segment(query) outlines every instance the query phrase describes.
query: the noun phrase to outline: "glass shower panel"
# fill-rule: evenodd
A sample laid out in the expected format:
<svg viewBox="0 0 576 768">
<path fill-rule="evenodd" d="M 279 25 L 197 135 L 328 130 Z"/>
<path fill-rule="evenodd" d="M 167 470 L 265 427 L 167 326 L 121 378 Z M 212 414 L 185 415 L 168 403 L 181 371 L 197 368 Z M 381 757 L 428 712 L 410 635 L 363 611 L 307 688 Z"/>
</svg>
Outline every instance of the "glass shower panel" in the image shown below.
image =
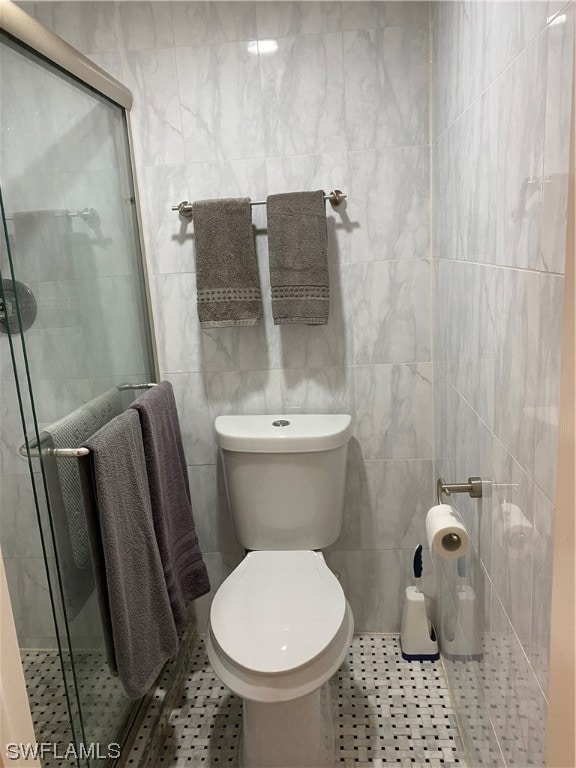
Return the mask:
<svg viewBox="0 0 576 768">
<path fill-rule="evenodd" d="M 28 515 L 19 520 L 18 538 L 30 541 L 30 548 L 12 570 L 10 584 L 22 654 L 36 652 L 63 666 L 71 709 L 78 708 L 77 740 L 104 745 L 119 741 L 121 728 L 133 709 L 116 678 L 109 674 L 87 542 L 74 527 L 69 508 L 82 501 L 72 499 L 58 462 L 73 462 L 77 460 L 33 457 L 31 475 L 19 450 L 24 441 L 19 409 L 13 409 L 19 391 L 25 431 L 33 446 L 47 427 L 103 393 L 124 383 L 148 382 L 154 379 L 152 350 L 143 279 L 125 115 L 122 109 L 1 35 L 0 40 L 0 89 L 2 93 L 0 167 L 4 225 L 8 240 L 1 254 L 2 283 L 7 296 L 15 295 L 19 310 L 10 345 L 8 335 L 0 332 L 0 373 L 2 380 L 2 460 L 0 482 L 17 474 L 21 489 L 7 506 L 19 507 L 22 495 L 37 496 Z M 45 557 L 37 546 L 40 533 L 36 512 L 42 525 L 47 549 Z M 3 556 L 10 560 L 14 542 L 3 541 Z M 126 406 L 139 391 L 130 389 L 122 393 Z M 19 514 L 2 504 L 2 517 Z"/>
</svg>

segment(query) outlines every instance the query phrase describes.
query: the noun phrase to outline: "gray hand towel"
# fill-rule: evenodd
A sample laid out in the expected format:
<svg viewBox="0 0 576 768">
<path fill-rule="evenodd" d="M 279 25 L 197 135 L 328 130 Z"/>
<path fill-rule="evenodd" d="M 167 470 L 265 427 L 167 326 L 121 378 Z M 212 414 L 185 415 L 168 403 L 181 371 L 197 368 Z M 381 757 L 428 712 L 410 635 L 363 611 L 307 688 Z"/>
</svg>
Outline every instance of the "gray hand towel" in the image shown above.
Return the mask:
<svg viewBox="0 0 576 768">
<path fill-rule="evenodd" d="M 142 431 L 154 525 L 176 627 L 180 627 L 186 620 L 186 606 L 189 601 L 200 597 L 210 591 L 210 582 L 199 546 L 193 518 L 185 459 L 177 411 L 172 386 L 169 382 L 164 381 L 149 390 L 129 406 L 138 412 Z"/>
<path fill-rule="evenodd" d="M 78 465 L 75 460 L 46 456 L 44 460 L 51 515 L 59 560 L 64 598 L 68 621 L 74 620 L 94 589 L 94 582 L 87 525 L 83 503 Z M 123 410 L 121 393 L 114 387 L 47 427 L 41 437 L 41 449 L 52 448 L 77 447 Z"/>
<path fill-rule="evenodd" d="M 270 195 L 267 199 L 267 222 L 273 318 L 275 325 L 301 323 L 311 325 L 327 324 L 329 311 L 329 284 L 327 250 L 327 234 L 324 192 L 320 190 L 311 192 L 301 192 Z"/>
<path fill-rule="evenodd" d="M 91 453 L 79 461 L 91 546 L 108 661 L 112 673 L 118 675 L 129 697 L 138 698 L 145 695 L 168 659 L 175 655 L 178 649 L 178 640 L 153 524 L 142 437 L 138 415 L 131 409 L 111 421 L 84 443 Z"/>
<path fill-rule="evenodd" d="M 198 313 L 201 328 L 257 325 L 261 315 L 261 297 L 249 198 L 238 199 L 204 200 L 193 203 L 193 212 L 196 264 Z"/>
</svg>

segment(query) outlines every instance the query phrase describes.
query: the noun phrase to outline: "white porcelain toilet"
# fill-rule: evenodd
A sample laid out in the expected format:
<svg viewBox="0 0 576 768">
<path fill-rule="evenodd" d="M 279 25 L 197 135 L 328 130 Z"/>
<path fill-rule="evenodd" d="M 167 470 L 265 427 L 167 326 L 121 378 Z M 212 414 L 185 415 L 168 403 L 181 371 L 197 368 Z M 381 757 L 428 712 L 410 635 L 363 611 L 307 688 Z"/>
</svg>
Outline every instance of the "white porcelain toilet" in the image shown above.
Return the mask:
<svg viewBox="0 0 576 768">
<path fill-rule="evenodd" d="M 328 768 L 334 765 L 334 741 L 328 680 L 339 668 L 348 651 L 353 631 L 353 616 L 339 582 L 327 566 L 320 550 L 336 541 L 342 526 L 347 446 L 351 433 L 350 415 L 295 415 L 286 417 L 264 416 L 220 416 L 215 421 L 217 441 L 222 453 L 224 473 L 234 529 L 238 542 L 250 552 L 216 592 L 211 608 L 207 639 L 208 656 L 215 672 L 224 684 L 243 699 L 243 719 L 240 768 Z"/>
</svg>

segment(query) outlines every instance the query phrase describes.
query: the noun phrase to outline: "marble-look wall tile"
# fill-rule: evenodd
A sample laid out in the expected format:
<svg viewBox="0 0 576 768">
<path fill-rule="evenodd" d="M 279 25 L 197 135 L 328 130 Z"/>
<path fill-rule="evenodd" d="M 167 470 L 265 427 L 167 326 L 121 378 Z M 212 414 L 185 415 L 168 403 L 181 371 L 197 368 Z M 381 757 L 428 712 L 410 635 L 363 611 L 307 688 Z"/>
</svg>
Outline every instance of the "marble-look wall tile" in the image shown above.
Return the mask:
<svg viewBox="0 0 576 768">
<path fill-rule="evenodd" d="M 495 304 L 497 311 L 495 317 L 495 380 L 498 384 L 494 394 L 494 430 L 496 435 L 527 471 L 533 473 L 535 450 L 535 415 L 534 408 L 537 402 L 540 298 L 538 273 L 508 270 L 498 270 L 495 294 Z"/>
<path fill-rule="evenodd" d="M 434 181 L 434 188 L 436 203 L 435 207 L 436 253 L 439 258 L 468 259 L 469 202 L 472 182 L 469 175 L 470 159 L 470 110 L 468 110 L 450 127 L 435 147 L 435 156 L 437 171 Z"/>
<path fill-rule="evenodd" d="M 49 593 L 45 562 L 42 557 L 25 558 L 5 558 L 4 563 L 16 629 L 20 644 L 25 645 L 25 637 L 54 637 L 55 630 Z"/>
<path fill-rule="evenodd" d="M 325 1 L 318 2 L 313 0 L 294 2 L 283 0 L 276 2 L 256 2 L 258 38 L 274 38 L 314 33 L 337 32 L 341 30 L 342 23 L 341 4 L 337 2 Z"/>
<path fill-rule="evenodd" d="M 320 368 L 286 368 L 281 371 L 282 407 L 285 412 L 296 413 L 344 413 L 353 414 L 354 402 L 354 393 L 353 372 L 352 368 L 324 366 Z"/>
<path fill-rule="evenodd" d="M 360 366 L 355 368 L 356 432 L 365 459 L 386 459 L 399 458 L 428 459 L 432 457 L 432 364 L 422 363 L 410 365 L 386 365 Z"/>
<path fill-rule="evenodd" d="M 538 380 L 538 385 L 535 410 L 535 453 L 534 478 L 550 499 L 555 499 L 559 416 L 561 349 L 563 309 L 564 279 L 560 276 L 542 274 L 540 276 L 540 308 Z"/>
<path fill-rule="evenodd" d="M 550 645 L 550 622 L 552 594 L 553 548 L 553 534 L 555 507 L 537 486 L 534 492 L 534 512 L 532 549 L 533 559 L 531 590 L 532 603 L 531 608 L 531 623 L 529 659 L 542 690 L 546 693 L 548 685 L 548 664 Z"/>
<path fill-rule="evenodd" d="M 434 383 L 435 433 L 435 460 L 437 468 L 436 476 L 463 478 L 478 476 L 489 482 L 494 475 L 493 466 L 493 434 L 457 390 L 441 376 Z M 464 494 L 447 500 L 461 513 L 472 542 L 485 564 L 489 564 L 491 556 L 491 508 L 484 498 L 480 501 L 472 499 Z M 491 488 L 488 483 L 487 494 Z"/>
<path fill-rule="evenodd" d="M 427 147 L 406 148 L 396 148 L 383 151 L 354 152 L 349 154 L 349 170 L 350 188 L 347 212 L 351 222 L 351 261 L 375 261 L 391 259 L 423 258 L 429 255 L 429 151 Z"/>
<path fill-rule="evenodd" d="M 53 126 L 37 119 L 38 113 L 49 113 L 48 75 L 32 63 L 20 58 L 12 60 L 7 58 L 3 49 L 0 77 L 3 101 L 10 104 L 10 109 L 4 108 L 2 112 L 3 132 L 0 156 L 2 163 L 3 187 L 10 178 L 16 180 L 18 176 L 38 173 L 50 175 L 58 171 L 58 154 L 54 151 L 55 135 Z M 32 156 L 28 147 L 22 145 L 21 138 L 24 134 L 34 143 L 35 151 Z M 11 198 L 5 189 L 6 205 L 10 202 Z"/>
<path fill-rule="evenodd" d="M 203 330 L 201 336 L 205 371 L 245 371 L 279 368 L 278 329 L 273 323 L 270 296 L 270 281 L 268 272 L 260 271 L 260 286 L 262 297 L 262 316 L 258 325 L 250 327 L 215 328 Z"/>
<path fill-rule="evenodd" d="M 348 32 L 344 33 L 344 60 L 347 132 L 350 149 L 374 149 L 386 147 L 426 144 L 428 140 L 428 98 L 429 72 L 428 27 L 424 26 L 392 27 Z"/>
<path fill-rule="evenodd" d="M 0 481 L 0 512 L 1 516 L 0 539 L 4 556 L 17 557 L 42 557 L 42 549 L 32 485 L 29 474 L 12 475 L 2 474 Z"/>
<path fill-rule="evenodd" d="M 342 2 L 342 21 L 344 30 L 351 30 L 368 29 L 395 26 L 422 25 L 428 24 L 429 9 L 430 3 L 415 0 L 388 2 L 378 2 L 358 0 L 353 2 Z"/>
<path fill-rule="evenodd" d="M 205 377 L 207 397 L 211 412 L 212 422 L 218 415 L 227 414 L 252 414 L 281 413 L 282 403 L 279 370 L 267 370 L 265 371 L 250 371 L 242 372 L 236 371 L 212 373 L 206 373 Z"/>
<path fill-rule="evenodd" d="M 213 439 L 213 422 L 202 373 L 183 373 L 181 374 L 166 374 L 162 376 L 172 383 L 181 427 L 185 456 L 188 465 L 215 464 L 215 447 Z"/>
<path fill-rule="evenodd" d="M 333 549 L 340 550 L 358 550 L 379 549 L 383 550 L 410 549 L 421 543 L 426 545 L 425 518 L 431 504 L 433 480 L 432 461 L 363 461 L 356 451 L 351 450 L 350 460 L 356 464 L 355 469 L 348 473 L 344 526 L 341 534 Z"/>
<path fill-rule="evenodd" d="M 226 552 L 243 552 L 235 537 L 229 510 L 221 465 L 188 466 L 188 474 L 193 502 L 193 513 L 200 546 L 203 553 Z"/>
<path fill-rule="evenodd" d="M 354 330 L 354 362 L 358 365 L 407 362 L 428 362 L 430 358 L 430 263 L 426 260 L 402 260 L 349 265 L 348 271 L 350 282 L 349 316 Z"/>
<path fill-rule="evenodd" d="M 169 49 L 149 50 L 126 52 L 124 78 L 134 97 L 134 104 L 131 114 L 131 123 L 135 138 L 134 144 L 136 161 L 139 166 L 147 166 L 167 164 L 178 164 L 184 162 L 184 146 L 175 52 Z"/>
<path fill-rule="evenodd" d="M 346 148 L 344 109 L 343 69 L 341 35 L 337 33 L 285 37 L 278 40 L 278 49 L 274 54 L 260 53 L 260 70 L 261 74 L 267 156 L 290 155 L 336 152 Z"/>
<path fill-rule="evenodd" d="M 202 2 L 181 0 L 170 4 L 174 29 L 174 41 L 177 46 L 194 46 L 209 43 L 233 42 L 253 39 L 257 37 L 256 24 L 256 3 L 252 2 Z"/>
<path fill-rule="evenodd" d="M 514 0 L 510 2 L 484 2 L 484 32 L 487 49 L 485 68 L 484 86 L 493 81 L 544 28 L 548 14 L 548 5 L 546 0 L 536 0 L 527 4 L 521 0 Z"/>
<path fill-rule="evenodd" d="M 27 356 L 30 363 L 32 378 L 40 380 L 65 380 L 80 379 L 86 375 L 85 357 L 86 351 L 84 334 L 82 327 L 72 327 L 41 329 L 32 328 L 26 332 L 26 346 Z M 25 370 L 20 364 L 18 370 L 22 376 Z"/>
<path fill-rule="evenodd" d="M 548 30 L 546 105 L 544 155 L 544 182 L 542 188 L 542 217 L 541 268 L 547 271 L 564 273 L 568 182 L 570 121 L 571 117 L 571 99 L 565 97 L 570 90 L 573 69 L 574 45 L 574 3 L 565 10 L 566 18 L 564 23 L 552 24 Z"/>
<path fill-rule="evenodd" d="M 401 615 L 402 595 L 409 578 L 409 569 L 407 559 L 401 551 L 393 550 L 343 551 L 331 550 L 325 554 L 328 567 L 340 575 L 342 587 L 352 610 L 355 627 L 364 631 L 393 632 L 399 631 Z M 383 584 L 387 585 L 385 589 L 378 588 Z"/>
<path fill-rule="evenodd" d="M 348 285 L 348 265 L 339 266 L 332 258 L 329 262 L 330 301 L 328 324 L 320 326 L 311 326 L 292 324 L 279 326 L 279 343 L 281 368 L 318 368 L 324 366 L 343 366 L 351 363 L 353 358 L 352 347 L 352 328 L 346 308 Z M 329 242 L 333 239 L 329 233 Z"/>
<path fill-rule="evenodd" d="M 182 111 L 182 122 L 186 162 L 195 162 L 260 157 L 264 155 L 264 133 L 258 57 L 252 54 L 248 42 L 239 42 L 176 48 L 176 54 Z"/>
<path fill-rule="evenodd" d="M 231 552 L 221 553 L 205 553 L 203 557 L 209 576 L 211 587 L 211 591 L 206 595 L 194 601 L 192 609 L 197 620 L 197 625 L 198 631 L 202 634 L 206 633 L 210 616 L 210 610 L 213 598 L 219 588 L 223 582 L 241 562 L 244 556 L 244 552 Z"/>
<path fill-rule="evenodd" d="M 438 354 L 444 362 L 444 368 L 447 379 L 464 397 L 491 429 L 494 423 L 495 359 L 496 287 L 501 271 L 494 268 L 447 260 L 437 260 L 436 310 L 435 323 L 437 331 Z"/>
<path fill-rule="evenodd" d="M 467 216 L 468 226 L 468 247 L 464 251 L 464 257 L 476 262 L 491 263 L 495 262 L 496 250 L 497 199 L 495 192 L 498 182 L 498 121 L 500 90 L 497 85 L 493 85 L 473 104 L 470 119 L 469 155 L 468 173 L 469 177 L 469 191 Z"/>
<path fill-rule="evenodd" d="M 517 267 L 538 268 L 540 262 L 541 194 L 543 171 L 543 150 L 546 84 L 546 36 L 540 36 L 518 57 L 502 76 L 500 82 L 498 144 L 498 182 L 497 255 L 498 263 Z"/>
<path fill-rule="evenodd" d="M 161 370 L 168 373 L 197 372 L 203 369 L 202 342 L 202 335 L 197 314 L 197 300 L 195 274 L 187 273 L 179 274 L 160 274 L 153 276 L 153 297 L 156 321 L 155 329 L 159 352 Z"/>
<path fill-rule="evenodd" d="M 136 277 L 131 275 L 77 281 L 77 286 L 82 318 L 83 341 L 88 351 L 82 375 L 97 376 L 116 374 L 145 374 L 147 354 L 145 333 L 139 311 L 139 289 Z M 127 333 L 117 334 L 117 328 L 124 328 Z"/>
<path fill-rule="evenodd" d="M 1 387 L 0 412 L 0 420 L 2 427 L 0 434 L 0 476 L 9 475 L 28 475 L 28 462 L 18 454 L 18 449 L 24 442 L 24 436 L 17 389 L 14 382 L 4 382 Z M 27 398 L 25 406 L 25 414 L 29 414 L 29 398 Z"/>
<path fill-rule="evenodd" d="M 190 163 L 186 166 L 187 182 L 186 200 L 212 199 L 222 197 L 247 197 L 256 201 L 265 200 L 268 193 L 267 180 L 267 168 L 265 158 L 256 158 L 227 161 L 196 163 Z M 267 269 L 268 263 L 261 243 L 262 239 L 266 240 L 266 206 L 252 206 L 252 219 L 260 268 Z M 193 246 L 193 224 L 187 223 L 186 232 Z M 192 271 L 195 271 L 195 258 L 193 249 Z"/>
<path fill-rule="evenodd" d="M 184 165 L 161 165 L 141 168 L 138 175 L 141 207 L 142 211 L 142 225 L 147 259 L 154 273 L 168 273 L 189 272 L 195 270 L 193 254 L 192 237 L 187 222 L 176 213 L 170 211 L 171 206 L 189 199 L 187 184 L 186 169 Z"/>
<path fill-rule="evenodd" d="M 85 1 L 78 2 L 41 2 L 33 4 L 33 15 L 45 26 L 52 30 L 71 45 L 85 54 L 96 53 L 118 50 L 120 46 L 119 34 L 116 23 L 116 3 L 111 2 Z"/>
<path fill-rule="evenodd" d="M 132 2 L 120 2 L 119 6 L 122 40 L 126 50 L 142 50 L 158 48 L 170 48 L 174 46 L 174 38 L 172 28 L 172 20 L 169 6 L 164 2 L 142 2 L 137 0 Z"/>
<path fill-rule="evenodd" d="M 526 653 L 530 653 L 532 565 L 534 550 L 539 547 L 539 535 L 534 530 L 534 482 L 498 441 L 494 439 L 492 476 L 496 485 L 492 498 L 492 512 L 491 578 L 497 594 Z M 504 486 L 503 490 L 498 490 L 499 485 Z"/>
</svg>

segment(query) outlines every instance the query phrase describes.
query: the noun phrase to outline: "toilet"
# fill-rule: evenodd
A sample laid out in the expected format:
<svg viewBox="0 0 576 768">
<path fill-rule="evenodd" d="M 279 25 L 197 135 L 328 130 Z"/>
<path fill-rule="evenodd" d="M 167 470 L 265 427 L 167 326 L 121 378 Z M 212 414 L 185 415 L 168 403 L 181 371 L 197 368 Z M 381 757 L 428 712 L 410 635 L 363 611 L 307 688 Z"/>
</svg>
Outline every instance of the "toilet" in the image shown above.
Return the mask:
<svg viewBox="0 0 576 768">
<path fill-rule="evenodd" d="M 246 557 L 223 583 L 213 598 L 207 635 L 207 655 L 216 674 L 227 687 L 244 700 L 240 768 L 329 768 L 334 765 L 334 740 L 329 681 L 346 656 L 353 635 L 353 616 L 338 579 L 329 569 L 320 550 L 337 540 L 342 526 L 347 447 L 351 432 L 351 416 L 338 414 L 305 415 L 297 414 L 288 416 L 220 416 L 215 421 L 216 437 L 221 455 L 233 526 L 238 541 L 247 551 Z"/>
</svg>

